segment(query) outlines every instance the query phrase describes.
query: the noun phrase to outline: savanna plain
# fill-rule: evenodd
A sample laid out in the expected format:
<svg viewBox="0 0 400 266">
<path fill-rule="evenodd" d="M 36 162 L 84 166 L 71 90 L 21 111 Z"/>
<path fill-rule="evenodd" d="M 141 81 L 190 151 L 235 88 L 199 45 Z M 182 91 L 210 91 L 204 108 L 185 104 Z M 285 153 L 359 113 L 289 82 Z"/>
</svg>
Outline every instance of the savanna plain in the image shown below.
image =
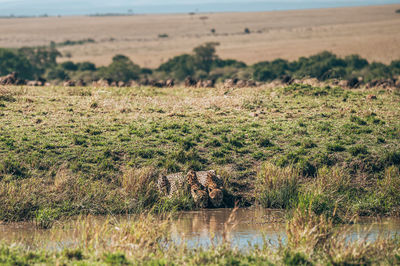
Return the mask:
<svg viewBox="0 0 400 266">
<path fill-rule="evenodd" d="M 54 264 L 63 265 L 281 265 L 394 265 L 400 263 L 400 239 L 396 236 L 378 236 L 373 240 L 348 241 L 345 229 L 362 216 L 383 217 L 399 217 L 400 210 L 400 89 L 362 86 L 350 89 L 327 80 L 310 85 L 303 83 L 266 83 L 250 88 L 228 87 L 218 84 L 213 88 L 200 88 L 177 85 L 169 88 L 156 88 L 147 86 L 119 87 L 1 86 L 0 91 L 0 219 L 3 223 L 28 223 L 40 230 L 47 230 L 57 240 L 57 232 L 67 224 L 71 227 L 76 243 L 73 248 L 45 249 L 41 239 L 35 239 L 35 246 L 26 245 L 26 239 L 2 240 L 0 247 L 0 263 L 8 265 Z M 64 34 L 70 39 L 94 38 L 94 43 L 61 47 L 62 53 L 70 53 L 69 60 L 90 60 L 99 64 L 108 63 L 108 58 L 120 51 L 138 60 L 143 66 L 156 67 L 166 58 L 182 53 L 205 41 L 217 41 L 221 43 L 220 55 L 251 62 L 279 57 L 289 59 L 318 52 L 328 43 L 334 52 L 340 55 L 359 53 L 368 59 L 386 63 L 399 58 L 398 49 L 400 15 L 394 12 L 397 5 L 390 6 L 248 14 L 221 14 L 193 15 L 41 18 L 9 19 L 0 21 L 1 45 L 16 47 L 28 41 L 38 45 L 47 45 L 51 41 L 65 41 L 64 36 L 49 33 L 54 25 L 65 28 Z M 222 179 L 224 190 L 224 207 L 232 209 L 232 213 L 225 225 L 221 241 L 210 247 L 191 248 L 171 241 L 170 222 L 182 211 L 196 210 L 197 206 L 187 190 L 167 197 L 157 186 L 159 175 L 191 170 L 215 170 Z M 286 238 L 273 246 L 266 239 L 264 244 L 240 251 L 231 245 L 230 232 L 237 221 L 237 209 L 252 206 L 285 210 Z M 133 215 L 138 218 L 130 222 L 114 220 L 115 215 Z M 161 29 L 155 22 L 152 30 L 150 21 L 167 21 Z M 242 34 L 244 26 L 255 32 Z M 34 32 L 38 28 L 45 29 L 42 36 Z M 89 32 L 91 23 L 99 29 Z M 106 216 L 104 220 L 95 220 L 98 215 Z M 325 16 L 334 11 L 338 16 Z"/>
<path fill-rule="evenodd" d="M 59 43 L 90 39 L 95 42 L 86 42 L 81 45 L 58 47 L 65 57 L 59 60 L 79 62 L 90 61 L 100 66 L 109 64 L 115 54 L 125 54 L 142 67 L 155 68 L 175 56 L 191 52 L 193 48 L 207 42 L 220 42 L 219 53 L 221 58 L 235 59 L 250 64 L 280 58 L 292 61 L 302 56 L 309 56 L 327 50 L 340 56 L 356 54 L 371 61 L 388 63 L 400 57 L 399 47 L 400 39 L 400 15 L 396 11 L 400 5 L 377 6 L 327 9 L 248 13 L 221 13 L 199 14 L 148 15 L 89 17 L 90 16 L 7 19 L 0 19 L 0 47 L 44 46 L 52 42 Z M 244 32 L 247 27 L 250 34 Z"/>
</svg>

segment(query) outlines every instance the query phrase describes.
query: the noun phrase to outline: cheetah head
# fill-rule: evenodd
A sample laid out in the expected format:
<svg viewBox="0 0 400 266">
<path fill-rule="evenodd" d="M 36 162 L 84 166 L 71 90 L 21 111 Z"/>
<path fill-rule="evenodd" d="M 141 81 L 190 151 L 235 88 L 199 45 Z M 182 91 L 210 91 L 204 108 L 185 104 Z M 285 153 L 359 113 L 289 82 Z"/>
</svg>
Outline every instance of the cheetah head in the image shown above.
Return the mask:
<svg viewBox="0 0 400 266">
<path fill-rule="evenodd" d="M 222 190 L 217 188 L 213 189 L 210 189 L 209 187 L 208 192 L 211 203 L 213 207 L 218 208 L 222 206 L 223 202 L 223 194 Z"/>
<path fill-rule="evenodd" d="M 196 205 L 200 208 L 207 208 L 208 206 L 208 201 L 209 197 L 208 193 L 204 190 L 200 189 L 199 187 L 193 186 L 191 189 L 191 193 L 194 201 Z"/>
</svg>

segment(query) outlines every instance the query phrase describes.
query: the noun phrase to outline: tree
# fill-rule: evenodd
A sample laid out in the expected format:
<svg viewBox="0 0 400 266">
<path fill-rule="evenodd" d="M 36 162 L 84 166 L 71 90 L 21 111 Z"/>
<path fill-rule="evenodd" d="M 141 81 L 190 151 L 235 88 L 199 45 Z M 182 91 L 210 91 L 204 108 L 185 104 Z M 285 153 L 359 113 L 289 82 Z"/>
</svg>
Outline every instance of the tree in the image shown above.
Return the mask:
<svg viewBox="0 0 400 266">
<path fill-rule="evenodd" d="M 178 56 L 174 57 L 163 64 L 157 70 L 162 71 L 175 78 L 179 80 L 184 80 L 186 77 L 194 75 L 196 66 L 194 57 L 192 55 L 185 54 Z"/>
<path fill-rule="evenodd" d="M 62 67 L 57 67 L 49 70 L 46 76 L 48 80 L 68 80 L 69 78 L 68 74 L 65 71 Z"/>
<path fill-rule="evenodd" d="M 352 70 L 359 70 L 365 67 L 369 64 L 367 60 L 362 58 L 358 55 L 348 55 L 350 56 L 346 56 L 345 59 L 346 62 L 348 67 L 352 68 Z"/>
<path fill-rule="evenodd" d="M 78 70 L 83 71 L 95 71 L 96 69 L 96 65 L 94 63 L 88 62 L 80 62 L 82 63 L 77 63 Z"/>
<path fill-rule="evenodd" d="M 18 54 L 27 58 L 30 63 L 35 71 L 34 76 L 38 78 L 48 69 L 56 67 L 57 63 L 57 57 L 61 56 L 61 53 L 56 49 L 52 47 L 34 47 L 36 48 L 28 47 L 25 47 L 18 49 Z"/>
<path fill-rule="evenodd" d="M 66 70 L 70 71 L 74 71 L 78 70 L 78 66 L 74 63 L 71 61 L 68 61 L 61 63 L 61 67 Z"/>
<path fill-rule="evenodd" d="M 17 72 L 20 78 L 25 79 L 33 79 L 35 73 L 35 69 L 32 65 L 27 58 L 16 52 L 10 49 L 6 49 L 0 48 L 0 75 L 5 75 L 9 74 L 13 72 Z"/>
<path fill-rule="evenodd" d="M 193 50 L 194 54 L 194 58 L 196 66 L 197 69 L 205 71 L 208 74 L 210 71 L 213 63 L 218 57 L 216 54 L 216 47 L 220 44 L 217 42 L 209 42 L 197 47 Z"/>
<path fill-rule="evenodd" d="M 109 79 L 115 81 L 122 81 L 127 82 L 131 80 L 135 80 L 138 79 L 141 71 L 140 67 L 132 62 L 128 57 L 119 54 L 113 57 L 112 62 L 109 66 L 100 69 L 100 75 L 104 78 Z"/>
</svg>

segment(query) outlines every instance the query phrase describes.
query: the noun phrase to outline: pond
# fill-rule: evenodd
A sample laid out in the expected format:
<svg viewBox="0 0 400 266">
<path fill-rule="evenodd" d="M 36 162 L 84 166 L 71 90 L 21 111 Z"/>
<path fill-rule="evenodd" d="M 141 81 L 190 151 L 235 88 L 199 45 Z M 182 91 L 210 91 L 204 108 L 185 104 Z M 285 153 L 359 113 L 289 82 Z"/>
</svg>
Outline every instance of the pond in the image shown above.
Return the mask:
<svg viewBox="0 0 400 266">
<path fill-rule="evenodd" d="M 211 209 L 178 213 L 171 224 L 171 232 L 173 241 L 178 244 L 186 244 L 189 248 L 200 247 L 208 247 L 214 244 L 221 243 L 224 236 L 224 232 L 229 232 L 229 238 L 233 246 L 241 250 L 245 250 L 253 246 L 260 246 L 265 243 L 269 243 L 273 246 L 277 246 L 280 242 L 285 243 L 286 239 L 286 213 L 282 211 L 257 208 L 248 208 L 243 209 L 238 209 L 233 220 L 232 213 L 232 209 Z M 45 230 L 37 229 L 33 223 L 15 223 L 11 224 L 0 224 L 0 241 L 4 241 L 7 243 L 22 243 L 27 246 L 35 249 L 40 242 L 40 248 L 53 250 L 73 247 L 78 244 L 71 229 L 58 225 L 55 229 L 49 230 Z M 394 218 L 385 218 L 381 219 L 373 218 L 361 218 L 354 225 L 346 226 L 345 232 L 347 241 L 355 241 L 361 239 L 372 241 L 379 236 L 392 236 L 400 234 L 400 219 Z M 115 219 L 127 222 L 136 218 L 135 216 L 120 216 Z M 63 231 L 54 238 L 54 232 L 58 230 Z M 105 217 L 97 217 L 98 220 L 105 220 Z"/>
</svg>

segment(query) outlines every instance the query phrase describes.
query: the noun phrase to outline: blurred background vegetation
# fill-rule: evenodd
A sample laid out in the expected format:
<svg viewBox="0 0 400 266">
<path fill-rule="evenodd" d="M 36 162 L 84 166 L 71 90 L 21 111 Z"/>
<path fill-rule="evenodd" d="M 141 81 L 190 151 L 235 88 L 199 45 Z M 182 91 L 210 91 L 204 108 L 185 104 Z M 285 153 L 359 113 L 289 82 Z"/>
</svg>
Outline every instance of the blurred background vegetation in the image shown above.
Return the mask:
<svg viewBox="0 0 400 266">
<path fill-rule="evenodd" d="M 243 62 L 231 59 L 221 59 L 217 54 L 216 48 L 220 43 L 210 42 L 194 48 L 192 54 L 183 54 L 170 59 L 155 69 L 142 68 L 125 55 L 116 55 L 108 66 L 98 67 L 90 62 L 77 62 L 68 61 L 61 63 L 56 62 L 62 55 L 57 49 L 57 45 L 52 44 L 47 47 L 29 47 L 16 49 L 0 48 L 0 75 L 6 75 L 16 71 L 20 78 L 28 80 L 45 80 L 57 82 L 68 80 L 81 80 L 85 82 L 89 82 L 101 79 L 107 79 L 108 81 L 123 82 L 147 80 L 174 79 L 181 82 L 187 77 L 198 79 L 221 81 L 228 79 L 240 79 L 266 82 L 287 77 L 296 78 L 316 78 L 322 81 L 335 78 L 349 80 L 357 78 L 367 82 L 377 79 L 388 79 L 400 75 L 400 60 L 396 60 L 387 65 L 379 62 L 369 62 L 358 55 L 351 55 L 341 58 L 327 51 L 308 57 L 302 57 L 295 61 L 289 61 L 282 59 L 260 62 L 253 65 L 247 65 Z"/>
</svg>

